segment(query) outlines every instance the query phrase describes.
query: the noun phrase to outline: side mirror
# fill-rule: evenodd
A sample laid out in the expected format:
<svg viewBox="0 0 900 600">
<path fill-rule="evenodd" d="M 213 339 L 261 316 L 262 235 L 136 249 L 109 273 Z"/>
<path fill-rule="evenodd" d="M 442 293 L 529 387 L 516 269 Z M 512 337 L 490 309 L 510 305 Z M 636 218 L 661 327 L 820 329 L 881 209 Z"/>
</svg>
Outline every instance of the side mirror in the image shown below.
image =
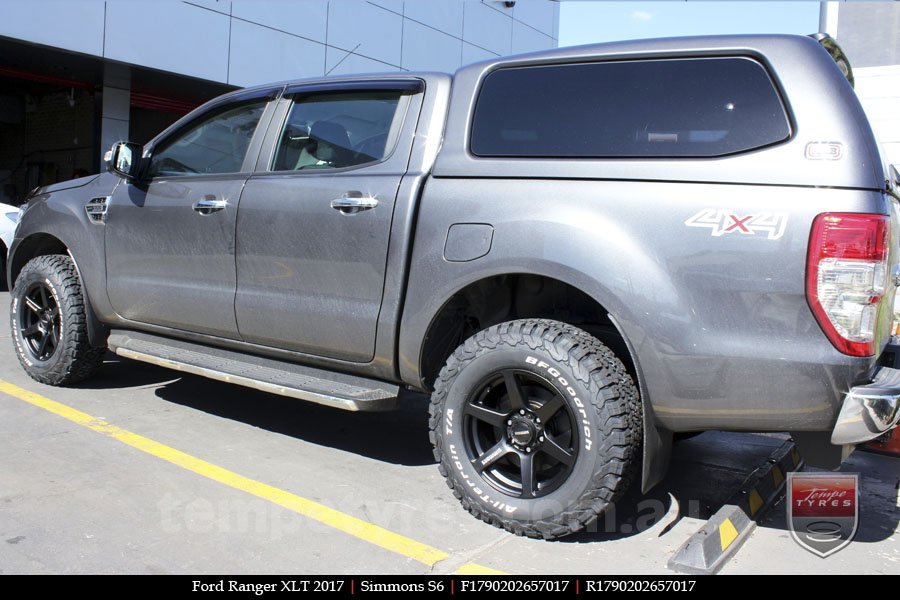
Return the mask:
<svg viewBox="0 0 900 600">
<path fill-rule="evenodd" d="M 132 180 L 137 179 L 140 172 L 141 160 L 143 149 L 140 144 L 128 142 L 117 142 L 112 147 L 104 156 L 108 171 L 112 172 L 128 180 Z"/>
</svg>

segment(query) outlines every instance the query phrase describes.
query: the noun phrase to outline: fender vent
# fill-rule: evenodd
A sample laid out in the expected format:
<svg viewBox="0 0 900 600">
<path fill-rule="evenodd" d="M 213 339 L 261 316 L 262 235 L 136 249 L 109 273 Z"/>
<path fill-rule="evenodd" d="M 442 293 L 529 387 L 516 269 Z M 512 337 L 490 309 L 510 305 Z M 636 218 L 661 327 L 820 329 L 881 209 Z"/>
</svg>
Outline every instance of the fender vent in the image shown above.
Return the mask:
<svg viewBox="0 0 900 600">
<path fill-rule="evenodd" d="M 109 196 L 92 198 L 85 206 L 85 211 L 89 220 L 96 224 L 104 224 L 106 220 Z"/>
</svg>

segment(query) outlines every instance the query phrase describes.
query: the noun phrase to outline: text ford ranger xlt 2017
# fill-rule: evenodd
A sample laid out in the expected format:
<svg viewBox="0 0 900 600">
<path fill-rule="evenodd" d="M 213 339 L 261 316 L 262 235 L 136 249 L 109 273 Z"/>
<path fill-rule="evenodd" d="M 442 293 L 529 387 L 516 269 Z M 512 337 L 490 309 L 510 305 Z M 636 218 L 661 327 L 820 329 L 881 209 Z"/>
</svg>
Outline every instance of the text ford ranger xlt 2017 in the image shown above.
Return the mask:
<svg viewBox="0 0 900 600">
<path fill-rule="evenodd" d="M 673 433 L 712 430 L 792 432 L 808 462 L 835 468 L 853 444 L 875 438 L 897 425 L 900 370 L 893 368 L 893 300 L 899 280 L 897 192 L 854 91 L 832 58 L 814 39 L 798 36 L 727 36 L 628 42 L 560 49 L 478 63 L 449 74 L 407 73 L 285 82 L 231 92 L 195 109 L 145 146 L 119 142 L 109 154 L 109 173 L 37 189 L 20 219 L 8 259 L 12 338 L 23 368 L 37 381 L 64 386 L 94 374 L 105 352 L 347 410 L 381 410 L 393 407 L 403 389 L 430 393 L 431 439 L 441 472 L 466 509 L 488 522 L 528 536 L 554 538 L 582 529 L 616 501 L 635 477 L 646 491 L 665 475 Z"/>
</svg>

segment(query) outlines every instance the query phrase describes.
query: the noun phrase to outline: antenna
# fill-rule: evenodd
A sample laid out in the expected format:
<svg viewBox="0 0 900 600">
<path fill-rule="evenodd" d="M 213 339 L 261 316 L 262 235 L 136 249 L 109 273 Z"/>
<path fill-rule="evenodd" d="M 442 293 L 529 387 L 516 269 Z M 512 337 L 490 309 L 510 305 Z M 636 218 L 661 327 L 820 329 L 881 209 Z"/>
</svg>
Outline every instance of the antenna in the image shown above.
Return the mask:
<svg viewBox="0 0 900 600">
<path fill-rule="evenodd" d="M 343 57 L 330 69 L 325 73 L 326 77 L 345 60 L 351 55 L 355 53 L 355 51 L 362 45 L 359 43 Z"/>
</svg>

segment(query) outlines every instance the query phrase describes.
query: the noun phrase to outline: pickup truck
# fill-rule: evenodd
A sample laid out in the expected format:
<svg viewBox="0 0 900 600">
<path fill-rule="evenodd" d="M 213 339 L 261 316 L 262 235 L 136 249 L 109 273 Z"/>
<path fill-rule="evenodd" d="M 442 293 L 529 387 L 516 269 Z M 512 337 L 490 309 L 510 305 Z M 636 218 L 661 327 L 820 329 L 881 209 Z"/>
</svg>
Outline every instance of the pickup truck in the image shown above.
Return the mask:
<svg viewBox="0 0 900 600">
<path fill-rule="evenodd" d="M 346 410 L 390 410 L 407 391 L 430 394 L 430 434 L 440 471 L 466 510 L 488 522 L 521 535 L 551 539 L 580 530 L 603 514 L 637 478 L 646 491 L 665 475 L 674 433 L 721 430 L 792 433 L 808 463 L 836 467 L 852 447 L 892 429 L 900 417 L 900 372 L 894 365 L 894 296 L 899 280 L 897 194 L 856 94 L 835 61 L 816 40 L 796 35 L 698 37 L 591 45 L 490 60 L 461 68 L 456 74 L 412 73 L 290 81 L 235 91 L 202 105 L 144 146 L 121 141 L 108 154 L 108 173 L 36 189 L 20 218 L 8 259 L 12 342 L 28 375 L 48 385 L 70 385 L 95 373 L 107 349 L 121 356 Z"/>
</svg>

